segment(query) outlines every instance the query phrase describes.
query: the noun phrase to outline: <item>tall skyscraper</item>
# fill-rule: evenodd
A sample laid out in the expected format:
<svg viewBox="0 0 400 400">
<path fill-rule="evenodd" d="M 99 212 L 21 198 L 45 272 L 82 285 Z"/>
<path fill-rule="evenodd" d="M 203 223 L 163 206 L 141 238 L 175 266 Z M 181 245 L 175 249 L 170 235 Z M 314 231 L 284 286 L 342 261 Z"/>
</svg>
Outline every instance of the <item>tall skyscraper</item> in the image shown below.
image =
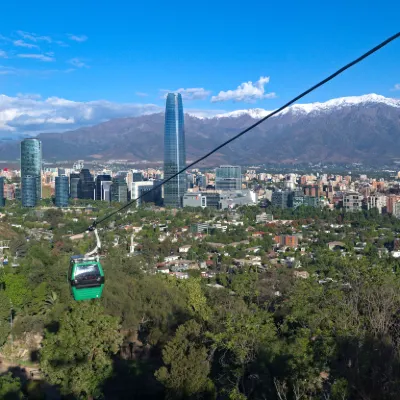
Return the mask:
<svg viewBox="0 0 400 400">
<path fill-rule="evenodd" d="M 113 182 L 110 187 L 110 191 L 111 201 L 114 202 L 126 203 L 128 200 L 128 189 L 127 184 L 124 178 L 120 176 L 118 176 L 113 179 Z"/>
<path fill-rule="evenodd" d="M 95 199 L 95 183 L 92 175 L 89 170 L 90 169 L 82 169 L 80 173 L 80 178 L 78 184 L 78 198 L 81 199 Z"/>
<path fill-rule="evenodd" d="M 35 176 L 26 175 L 22 177 L 21 183 L 22 187 L 21 195 L 22 205 L 24 207 L 34 207 L 36 206 L 38 201 L 37 192 L 37 177 Z"/>
<path fill-rule="evenodd" d="M 70 177 L 70 197 L 73 199 L 77 199 L 78 197 L 78 186 L 80 178 L 80 175 L 76 173 L 71 173 L 69 179 Z"/>
<path fill-rule="evenodd" d="M 164 148 L 164 179 L 167 179 L 186 166 L 184 119 L 183 107 L 181 94 L 168 93 L 166 102 L 165 123 Z M 172 207 L 182 207 L 182 199 L 186 189 L 186 178 L 185 174 L 182 174 L 172 179 L 164 185 L 164 205 Z"/>
<path fill-rule="evenodd" d="M 21 195 L 23 206 L 27 203 L 32 204 L 33 200 L 35 204 L 42 198 L 42 145 L 40 140 L 33 138 L 25 139 L 21 142 Z M 31 178 L 25 181 L 29 184 L 24 187 L 24 178 L 29 176 Z M 36 178 L 36 184 L 34 185 L 30 182 L 32 178 Z M 35 186 L 35 193 L 28 192 Z"/>
<path fill-rule="evenodd" d="M 4 177 L 0 177 L 0 207 L 4 207 L 5 205 L 4 187 Z"/>
<path fill-rule="evenodd" d="M 241 167 L 239 166 L 224 165 L 216 169 L 215 190 L 223 190 L 225 191 L 230 190 L 242 190 L 242 184 Z"/>
<path fill-rule="evenodd" d="M 102 182 L 112 182 L 112 179 L 110 175 L 106 174 L 101 174 L 103 175 L 98 175 L 96 178 L 96 200 L 103 200 L 103 192 L 102 188 L 103 188 Z"/>
<path fill-rule="evenodd" d="M 69 181 L 67 176 L 59 176 L 55 177 L 55 205 L 58 207 L 68 207 L 69 193 Z"/>
</svg>

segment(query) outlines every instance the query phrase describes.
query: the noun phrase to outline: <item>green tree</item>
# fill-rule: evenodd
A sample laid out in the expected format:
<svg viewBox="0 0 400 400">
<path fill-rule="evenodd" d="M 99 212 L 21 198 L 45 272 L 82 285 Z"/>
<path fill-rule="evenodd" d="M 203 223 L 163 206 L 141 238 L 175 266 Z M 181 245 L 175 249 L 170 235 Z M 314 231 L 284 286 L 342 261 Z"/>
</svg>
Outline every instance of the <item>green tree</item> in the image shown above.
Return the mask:
<svg viewBox="0 0 400 400">
<path fill-rule="evenodd" d="M 155 376 L 168 390 L 168 397 L 172 399 L 205 398 L 206 393 L 211 398 L 214 391 L 212 382 L 209 377 L 210 366 L 207 349 L 202 342 L 202 338 L 201 325 L 194 320 L 190 320 L 178 328 L 174 337 L 164 348 L 162 354 L 165 366 L 156 371 Z"/>
<path fill-rule="evenodd" d="M 0 398 L 4 400 L 18 400 L 24 398 L 21 388 L 21 382 L 19 378 L 14 378 L 11 373 L 7 373 L 7 374 L 0 376 Z"/>
<path fill-rule="evenodd" d="M 104 314 L 101 306 L 96 303 L 79 303 L 74 305 L 62 315 L 58 331 L 54 333 L 47 332 L 43 344 L 41 355 L 41 368 L 50 383 L 60 385 L 62 392 L 66 394 L 71 393 L 89 398 L 99 394 L 100 386 L 105 379 L 110 376 L 112 370 L 111 361 L 111 356 L 117 352 L 122 341 L 122 337 L 119 331 L 120 327 L 117 319 Z"/>
</svg>

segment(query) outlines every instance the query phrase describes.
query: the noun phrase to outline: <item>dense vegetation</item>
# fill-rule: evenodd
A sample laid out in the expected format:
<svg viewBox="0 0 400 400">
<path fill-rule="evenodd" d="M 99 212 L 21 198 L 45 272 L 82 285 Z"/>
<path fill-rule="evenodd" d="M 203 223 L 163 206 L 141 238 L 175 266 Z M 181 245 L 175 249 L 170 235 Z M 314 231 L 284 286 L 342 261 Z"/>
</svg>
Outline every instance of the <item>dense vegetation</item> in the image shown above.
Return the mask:
<svg viewBox="0 0 400 400">
<path fill-rule="evenodd" d="M 11 248 L 26 247 L 17 268 L 5 267 L 0 271 L 0 342 L 2 355 L 10 354 L 10 311 L 13 316 L 12 336 L 14 341 L 25 338 L 27 333 L 43 335 L 41 346 L 31 359 L 38 358 L 45 381 L 33 386 L 6 372 L 0 378 L 0 398 L 43 398 L 47 385 L 55 385 L 65 398 L 145 399 L 196 399 L 351 400 L 397 399 L 400 392 L 400 321 L 400 279 L 397 261 L 385 255 L 380 257 L 377 249 L 390 245 L 400 227 L 398 220 L 368 212 L 350 215 L 324 210 L 300 209 L 296 211 L 273 212 L 279 217 L 297 220 L 298 230 L 306 232 L 302 225 L 314 224 L 319 240 L 310 242 L 308 251 L 304 254 L 293 252 L 311 276 L 307 279 L 295 278 L 292 269 L 280 264 L 261 270 L 252 267 L 230 268 L 232 254 L 215 262 L 216 279 L 204 279 L 194 275 L 185 281 L 163 274 L 151 274 L 147 267 L 169 253 L 177 245 L 167 240 L 159 244 L 155 239 L 159 232 L 143 222 L 155 213 L 144 209 L 127 216 L 123 223 L 142 224 L 142 255 L 126 257 L 129 237 L 121 230 L 119 246 L 113 246 L 114 231 L 101 232 L 106 243 L 104 265 L 106 273 L 106 286 L 101 301 L 73 303 L 66 277 L 69 255 L 88 248 L 89 239 L 72 242 L 57 232 L 58 224 L 65 224 L 60 229 L 67 232 L 73 224 L 68 217 L 52 210 L 42 218 L 56 231 L 53 241 L 32 239 L 27 243 L 19 233 L 11 238 Z M 254 223 L 255 215 L 261 211 L 253 206 L 241 210 L 244 225 L 229 229 L 226 235 L 214 231 L 209 239 L 216 243 L 237 242 L 247 237 L 246 228 Z M 163 212 L 156 215 L 159 222 L 169 221 L 170 228 L 184 226 L 196 219 L 195 213 L 179 212 L 173 219 Z M 327 249 L 326 243 L 335 239 L 335 229 L 345 233 L 347 255 Z M 206 243 L 194 243 L 189 256 L 204 259 L 209 249 Z M 273 244 L 269 238 L 254 239 L 251 244 L 261 245 L 264 259 Z M 369 243 L 362 258 L 353 250 L 360 239 Z M 343 225 L 328 232 L 320 227 L 325 222 Z M 208 211 L 197 211 L 197 215 L 207 218 L 215 216 Z M 272 232 L 272 228 L 258 225 L 257 230 Z M 241 256 L 241 246 L 232 250 Z M 384 234 L 377 234 L 382 227 Z"/>
</svg>

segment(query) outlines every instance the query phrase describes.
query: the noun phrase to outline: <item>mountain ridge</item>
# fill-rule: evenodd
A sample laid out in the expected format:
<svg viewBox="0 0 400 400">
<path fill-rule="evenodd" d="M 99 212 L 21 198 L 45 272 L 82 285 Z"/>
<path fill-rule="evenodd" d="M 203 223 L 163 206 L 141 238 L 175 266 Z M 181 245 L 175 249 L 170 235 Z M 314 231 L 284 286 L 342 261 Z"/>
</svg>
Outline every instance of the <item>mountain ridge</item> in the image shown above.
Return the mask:
<svg viewBox="0 0 400 400">
<path fill-rule="evenodd" d="M 367 162 L 380 163 L 392 158 L 400 158 L 400 100 L 373 94 L 328 100 L 324 103 L 313 103 L 293 106 L 258 126 L 236 141 L 221 149 L 208 160 L 207 164 L 231 163 L 238 164 L 272 162 L 280 163 L 315 162 L 319 161 L 334 162 Z M 70 160 L 81 159 L 125 159 L 137 162 L 144 160 L 161 162 L 163 155 L 163 140 L 164 118 L 163 112 L 134 117 L 114 119 L 97 125 L 60 133 L 44 133 L 37 136 L 43 143 L 44 159 Z M 253 123 L 269 111 L 261 109 L 239 110 L 210 118 L 200 118 L 186 113 L 185 125 L 188 160 L 193 160 L 230 138 Z M 16 159 L 19 155 L 19 143 L 2 142 L 0 146 L 0 153 Z"/>
</svg>

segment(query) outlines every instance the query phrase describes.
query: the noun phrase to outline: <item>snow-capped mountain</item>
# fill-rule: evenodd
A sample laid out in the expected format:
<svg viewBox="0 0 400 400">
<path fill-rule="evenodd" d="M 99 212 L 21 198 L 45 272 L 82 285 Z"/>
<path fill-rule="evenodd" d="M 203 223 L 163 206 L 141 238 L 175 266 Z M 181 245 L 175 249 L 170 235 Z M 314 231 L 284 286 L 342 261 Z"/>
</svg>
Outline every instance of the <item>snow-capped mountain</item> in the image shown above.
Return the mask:
<svg viewBox="0 0 400 400">
<path fill-rule="evenodd" d="M 306 104 L 295 104 L 276 115 L 281 116 L 288 113 L 301 115 L 324 112 L 329 112 L 337 109 L 362 105 L 367 106 L 373 104 L 384 104 L 393 107 L 400 108 L 400 99 L 388 98 L 375 94 L 369 94 L 361 96 L 356 96 L 344 97 L 330 100 L 322 103 L 318 102 Z M 268 115 L 271 111 L 259 108 L 254 109 L 238 110 L 217 115 L 210 118 L 221 118 L 240 117 L 246 115 L 256 119 L 262 118 Z"/>
<path fill-rule="evenodd" d="M 216 165 L 224 163 L 241 164 L 271 162 L 312 162 L 323 161 L 346 162 L 387 163 L 394 159 L 400 159 L 400 100 L 388 98 L 374 94 L 364 96 L 339 98 L 322 103 L 301 104 L 295 105 L 258 126 L 236 141 L 221 149 L 208 160 L 209 164 Z M 46 160 L 106 159 L 125 159 L 133 161 L 162 161 L 164 146 L 164 115 L 159 113 L 131 118 L 116 119 L 94 126 L 56 134 L 47 133 L 38 135 L 43 144 L 43 154 Z M 185 121 L 187 161 L 192 161 L 249 126 L 254 121 L 268 114 L 267 110 L 256 108 L 248 110 L 239 110 L 208 118 L 205 113 L 202 118 L 186 115 Z M 6 155 L 8 159 L 16 159 L 19 155 L 19 141 L 11 142 L 0 142 L 0 157 Z"/>
</svg>

